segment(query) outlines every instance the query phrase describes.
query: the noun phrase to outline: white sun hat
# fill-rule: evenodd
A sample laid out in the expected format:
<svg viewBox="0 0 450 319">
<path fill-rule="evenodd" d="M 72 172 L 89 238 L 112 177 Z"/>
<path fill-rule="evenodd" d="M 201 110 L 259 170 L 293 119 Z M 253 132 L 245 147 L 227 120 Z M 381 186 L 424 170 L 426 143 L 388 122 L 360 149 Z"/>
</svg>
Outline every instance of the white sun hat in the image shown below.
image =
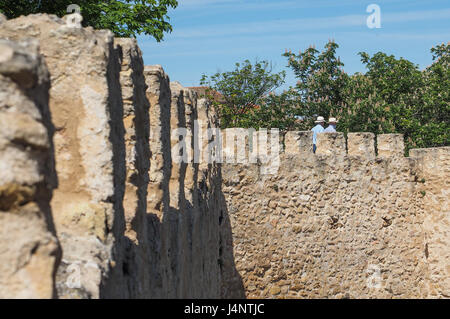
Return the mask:
<svg viewBox="0 0 450 319">
<path fill-rule="evenodd" d="M 327 122 L 332 123 L 338 123 L 338 120 L 336 118 L 332 117 L 328 119 L 330 120 Z"/>
<path fill-rule="evenodd" d="M 324 123 L 325 121 L 324 117 L 320 116 L 319 116 L 315 122 L 316 123 Z"/>
</svg>

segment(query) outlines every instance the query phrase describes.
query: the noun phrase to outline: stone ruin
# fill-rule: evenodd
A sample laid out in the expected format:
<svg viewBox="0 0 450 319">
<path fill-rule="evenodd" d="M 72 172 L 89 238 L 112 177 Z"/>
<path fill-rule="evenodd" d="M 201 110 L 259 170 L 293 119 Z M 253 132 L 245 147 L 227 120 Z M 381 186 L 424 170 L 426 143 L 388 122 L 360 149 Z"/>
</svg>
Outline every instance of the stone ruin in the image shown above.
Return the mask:
<svg viewBox="0 0 450 319">
<path fill-rule="evenodd" d="M 288 132 L 284 138 L 285 147 L 277 174 L 264 175 L 259 164 L 238 165 L 224 164 L 222 168 L 223 187 L 233 236 L 233 249 L 237 272 L 243 281 L 247 297 L 256 298 L 448 298 L 450 283 L 450 234 L 449 195 L 450 147 L 410 150 L 410 157 L 404 157 L 403 135 L 397 134 L 386 134 L 375 136 L 371 133 L 349 133 L 346 139 L 342 133 L 317 134 L 317 154 L 312 153 L 312 132 Z"/>
<path fill-rule="evenodd" d="M 144 66 L 137 40 L 114 38 L 111 32 L 70 26 L 56 16 L 37 14 L 10 20 L 0 17 L 0 267 L 0 298 L 402 298 L 449 298 L 450 294 L 449 147 L 411 150 L 409 157 L 404 157 L 403 136 L 396 134 L 374 135 L 370 133 L 318 134 L 318 151 L 313 155 L 311 132 L 288 132 L 283 137 L 262 130 L 234 145 L 227 145 L 226 136 L 244 129 L 230 129 L 198 139 L 197 129 L 218 128 L 217 115 L 208 101 L 176 82 L 171 82 L 161 66 Z M 194 161 L 197 146 L 204 147 L 214 142 L 227 154 L 241 149 L 251 161 L 221 162 Z M 185 128 L 184 148 L 191 154 L 188 161 L 178 161 L 175 146 L 181 142 L 173 130 Z M 253 153 L 262 148 L 272 149 L 264 157 Z M 261 144 L 260 136 L 271 137 Z"/>
</svg>

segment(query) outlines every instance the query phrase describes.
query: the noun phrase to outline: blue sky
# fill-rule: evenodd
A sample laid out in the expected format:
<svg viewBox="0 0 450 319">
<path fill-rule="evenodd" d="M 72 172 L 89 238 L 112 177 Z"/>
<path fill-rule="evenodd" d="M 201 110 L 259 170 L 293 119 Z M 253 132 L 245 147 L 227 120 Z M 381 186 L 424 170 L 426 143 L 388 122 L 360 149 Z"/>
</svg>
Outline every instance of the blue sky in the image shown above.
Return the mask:
<svg viewBox="0 0 450 319">
<path fill-rule="evenodd" d="M 422 69 L 431 64 L 432 60 L 430 49 L 433 45 L 450 42 L 450 0 L 374 0 L 370 1 L 348 0 L 179 0 L 179 7 L 169 12 L 174 31 L 166 35 L 164 41 L 159 43 L 147 36 L 137 37 L 146 65 L 158 64 L 162 65 L 172 81 L 178 81 L 185 86 L 197 86 L 203 73 L 210 75 L 218 71 L 227 71 L 233 69 L 235 63 L 247 59 L 269 60 L 273 62 L 275 71 L 287 70 L 286 87 L 295 83 L 294 75 L 286 68 L 286 59 L 280 55 L 287 49 L 297 52 L 312 45 L 321 50 L 329 39 L 334 39 L 339 45 L 338 54 L 345 65 L 344 70 L 351 74 L 355 72 L 366 72 L 357 53 L 363 51 L 373 54 L 379 51 L 405 58 L 417 64 Z M 381 9 L 381 28 L 368 29 L 366 22 L 368 15 L 366 9 L 369 4 L 377 4 Z"/>
</svg>

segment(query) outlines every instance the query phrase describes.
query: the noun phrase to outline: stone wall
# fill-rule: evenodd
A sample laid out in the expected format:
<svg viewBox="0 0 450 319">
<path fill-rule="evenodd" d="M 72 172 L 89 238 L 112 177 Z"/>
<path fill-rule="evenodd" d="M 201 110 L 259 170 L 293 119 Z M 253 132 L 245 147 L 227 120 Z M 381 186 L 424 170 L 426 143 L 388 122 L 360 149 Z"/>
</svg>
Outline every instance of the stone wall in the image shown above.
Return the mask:
<svg viewBox="0 0 450 319">
<path fill-rule="evenodd" d="M 57 284 L 59 296 L 63 298 L 84 297 L 99 298 L 106 280 L 117 280 L 110 275 L 115 265 L 121 263 L 113 255 L 113 248 L 122 244 L 118 242 L 124 227 L 122 202 L 123 198 L 125 173 L 123 144 L 122 101 L 118 75 L 120 70 L 115 58 L 112 33 L 107 31 L 96 31 L 91 28 L 72 28 L 67 26 L 64 21 L 53 16 L 43 15 L 31 15 L 4 22 L 0 31 L 0 36 L 12 39 L 20 39 L 31 37 L 38 39 L 41 45 L 41 50 L 49 68 L 51 84 L 49 106 L 55 128 L 54 145 L 58 185 L 54 192 L 51 204 L 57 233 L 63 249 L 62 263 L 59 267 Z"/>
<path fill-rule="evenodd" d="M 59 245 L 56 238 L 50 202 L 53 190 L 56 185 L 52 141 L 53 132 L 48 105 L 49 76 L 46 65 L 39 53 L 38 43 L 34 41 L 13 42 L 0 39 L 0 262 L 0 298 L 50 298 L 55 296 L 55 278 L 56 268 L 61 257 Z"/>
<path fill-rule="evenodd" d="M 21 45 L 4 41 L 1 59 L 1 151 L 2 179 L 0 198 L 2 214 L 2 251 L 1 258 L 4 275 L 0 275 L 0 292 L 2 297 L 73 298 L 219 298 L 221 293 L 220 242 L 221 190 L 220 169 L 217 163 L 201 167 L 191 159 L 185 163 L 176 162 L 172 147 L 178 143 L 178 136 L 170 136 L 173 129 L 186 128 L 189 134 L 183 144 L 192 151 L 195 143 L 193 131 L 199 116 L 207 127 L 213 127 L 215 118 L 205 100 L 198 109 L 196 93 L 170 81 L 160 66 L 144 67 L 141 52 L 134 39 L 114 39 L 111 32 L 71 26 L 55 16 L 38 14 L 10 20 L 1 19 L 0 38 L 18 41 L 29 38 L 35 38 L 32 54 L 26 55 Z M 38 42 L 41 46 L 41 57 L 37 52 Z M 11 119 L 25 117 L 22 123 Z M 7 245 L 9 237 L 16 245 Z M 56 237 L 61 244 L 62 255 Z"/>
<path fill-rule="evenodd" d="M 236 165 L 224 164 L 223 169 L 224 191 L 231 221 L 234 252 L 238 273 L 243 280 L 247 297 L 254 298 L 412 298 L 449 297 L 449 253 L 448 190 L 449 148 L 413 150 L 410 158 L 403 157 L 402 135 L 378 135 L 378 157 L 375 157 L 374 136 L 369 133 L 349 133 L 347 144 L 342 133 L 318 134 L 316 154 L 311 153 L 311 132 L 290 132 L 285 136 L 286 150 L 281 156 L 281 164 L 277 174 L 264 175 L 259 164 Z"/>
<path fill-rule="evenodd" d="M 0 298 L 242 298 L 246 297 L 339 298 L 377 298 L 406 297 L 445 298 L 450 296 L 449 203 L 449 148 L 411 150 L 409 159 L 404 157 L 403 137 L 395 133 L 374 137 L 372 133 L 318 134 L 317 153 L 312 154 L 312 132 L 289 132 L 283 137 L 275 130 L 249 133 L 239 128 L 206 132 L 206 128 L 219 128 L 217 114 L 208 101 L 176 82 L 171 82 L 161 66 L 145 66 L 136 40 L 114 38 L 111 32 L 67 25 L 64 19 L 49 15 L 29 15 L 12 20 L 0 19 Z M 227 137 L 238 134 L 237 144 L 228 145 Z M 231 153 L 243 151 L 236 157 Z"/>
<path fill-rule="evenodd" d="M 428 268 L 426 284 L 426 290 L 429 297 L 436 298 L 450 298 L 450 247 L 449 249 L 450 238 L 450 148 L 441 148 L 419 149 L 410 151 L 410 156 L 417 159 L 419 190 L 422 198 L 421 205 L 421 209 L 424 213 L 423 229 L 425 244 L 424 251 Z"/>
</svg>

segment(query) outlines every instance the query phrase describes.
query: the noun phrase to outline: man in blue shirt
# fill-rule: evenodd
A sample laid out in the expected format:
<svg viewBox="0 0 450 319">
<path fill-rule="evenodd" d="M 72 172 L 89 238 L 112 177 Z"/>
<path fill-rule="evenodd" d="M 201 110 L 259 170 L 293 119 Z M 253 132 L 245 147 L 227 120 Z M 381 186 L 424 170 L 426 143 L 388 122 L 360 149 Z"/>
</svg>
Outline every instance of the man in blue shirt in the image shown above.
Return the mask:
<svg viewBox="0 0 450 319">
<path fill-rule="evenodd" d="M 324 131 L 324 124 L 325 122 L 324 117 L 320 116 L 319 116 L 315 122 L 317 125 L 313 128 L 310 130 L 313 131 L 313 151 L 315 154 L 316 150 L 316 143 L 317 133 L 323 133 Z"/>
<path fill-rule="evenodd" d="M 330 133 L 337 132 L 336 129 L 337 119 L 333 117 L 330 117 L 328 123 L 329 121 L 329 126 L 326 128 L 324 132 L 326 133 Z"/>
</svg>

